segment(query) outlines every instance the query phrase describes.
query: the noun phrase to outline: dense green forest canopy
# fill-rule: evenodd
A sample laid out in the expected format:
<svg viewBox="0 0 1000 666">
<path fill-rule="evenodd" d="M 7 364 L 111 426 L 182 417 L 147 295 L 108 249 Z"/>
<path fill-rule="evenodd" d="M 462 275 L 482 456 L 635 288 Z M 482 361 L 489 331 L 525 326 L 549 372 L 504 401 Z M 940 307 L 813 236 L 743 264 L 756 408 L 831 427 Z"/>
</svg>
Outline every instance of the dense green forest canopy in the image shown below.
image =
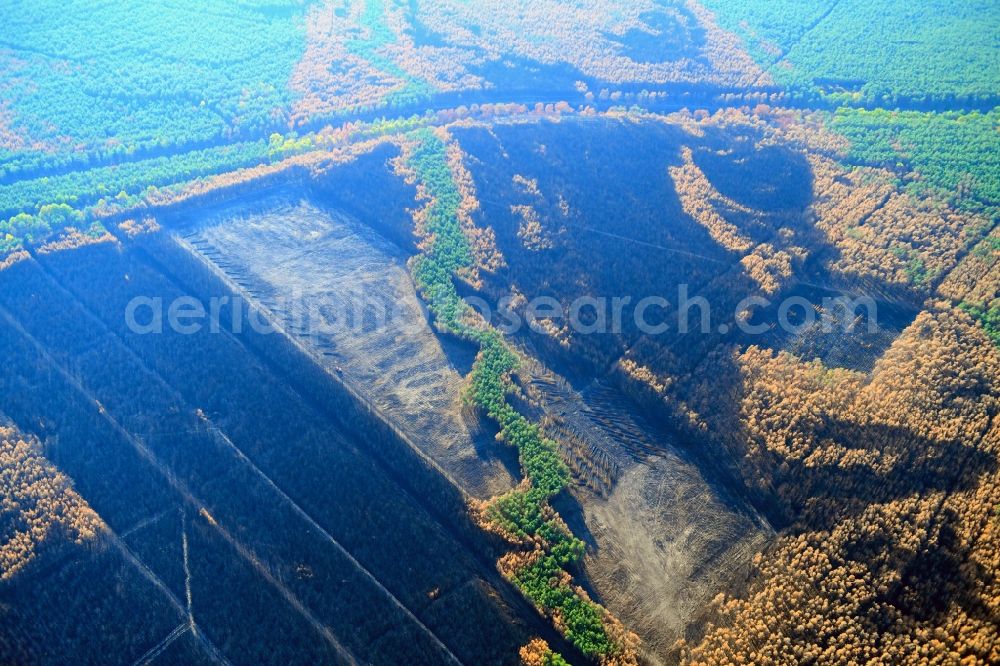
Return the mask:
<svg viewBox="0 0 1000 666">
<path fill-rule="evenodd" d="M 41 1 L 9 3 L 5 8 L 0 67 L 0 173 L 56 164 L 71 157 L 128 156 L 138 149 L 163 148 L 239 136 L 252 136 L 273 121 L 292 98 L 287 83 L 305 48 L 303 3 L 207 0 L 199 3 L 155 1 L 136 3 Z"/>
<path fill-rule="evenodd" d="M 706 0 L 705 4 L 717 13 L 721 24 L 741 35 L 755 55 L 779 83 L 796 88 L 833 94 L 847 102 L 866 100 L 891 106 L 900 99 L 997 99 L 999 68 L 995 51 L 1000 44 L 1000 10 L 993 0 L 973 0 L 958 3 L 945 0 L 917 0 L 909 3 L 890 0 L 818 0 L 810 3 L 793 0 Z"/>
</svg>

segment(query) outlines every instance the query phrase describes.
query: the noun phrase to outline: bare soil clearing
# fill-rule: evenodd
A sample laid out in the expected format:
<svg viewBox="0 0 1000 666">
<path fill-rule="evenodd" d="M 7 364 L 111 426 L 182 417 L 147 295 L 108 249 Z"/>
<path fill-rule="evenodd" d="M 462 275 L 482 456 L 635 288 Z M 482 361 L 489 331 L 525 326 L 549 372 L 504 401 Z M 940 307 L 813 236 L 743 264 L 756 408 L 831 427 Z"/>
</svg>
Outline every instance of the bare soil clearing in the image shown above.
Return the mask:
<svg viewBox="0 0 1000 666">
<path fill-rule="evenodd" d="M 182 233 L 184 241 L 211 262 L 269 311 L 278 322 L 312 351 L 319 362 L 365 396 L 469 493 L 483 499 L 507 490 L 516 484 L 507 466 L 517 462 L 506 456 L 507 465 L 496 455 L 506 453 L 493 443 L 491 430 L 462 404 L 463 378 L 472 360 L 468 350 L 435 336 L 409 277 L 402 251 L 345 213 L 293 198 L 275 198 L 265 205 L 265 212 L 247 214 L 236 207 L 222 212 Z"/>
</svg>

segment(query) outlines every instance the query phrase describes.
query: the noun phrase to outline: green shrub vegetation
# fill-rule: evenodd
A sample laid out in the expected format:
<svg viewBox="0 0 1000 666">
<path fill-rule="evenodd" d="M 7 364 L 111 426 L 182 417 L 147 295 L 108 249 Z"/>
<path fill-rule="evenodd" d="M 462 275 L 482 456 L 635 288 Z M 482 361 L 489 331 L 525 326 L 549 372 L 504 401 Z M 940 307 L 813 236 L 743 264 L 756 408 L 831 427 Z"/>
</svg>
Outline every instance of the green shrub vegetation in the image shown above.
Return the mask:
<svg viewBox="0 0 1000 666">
<path fill-rule="evenodd" d="M 973 200 L 990 205 L 1000 205 L 1000 108 L 984 113 L 894 111 L 841 108 L 833 115 L 832 127 L 851 141 L 849 158 L 852 162 L 917 172 L 922 179 L 911 187 L 941 190 L 956 203 L 968 203 Z"/>
<path fill-rule="evenodd" d="M 47 240 L 60 231 L 69 228 L 74 228 L 92 237 L 99 237 L 107 232 L 100 222 L 87 222 L 84 214 L 65 204 L 50 204 L 44 206 L 34 215 L 23 213 L 17 215 L 6 221 L 0 221 L 0 256 L 22 248 L 25 242 L 35 243 Z"/>
<path fill-rule="evenodd" d="M 39 243 L 66 226 L 79 226 L 93 221 L 93 210 L 97 207 L 108 207 L 123 210 L 141 205 L 146 197 L 159 188 L 168 189 L 203 177 L 269 162 L 269 145 L 265 140 L 204 149 L 170 157 L 160 157 L 54 176 L 17 181 L 0 187 L 0 255 L 29 243 Z M 73 211 L 69 213 L 54 218 L 51 211 Z"/>
<path fill-rule="evenodd" d="M 569 663 L 560 655 L 550 650 L 545 656 L 544 666 L 569 666 Z"/>
<path fill-rule="evenodd" d="M 982 326 L 987 334 L 999 348 L 1000 346 L 1000 299 L 996 299 L 990 304 L 962 303 L 961 308 L 973 316 Z"/>
<path fill-rule="evenodd" d="M 561 616 L 567 638 L 584 653 L 592 656 L 607 655 L 616 650 L 604 627 L 601 609 L 566 582 L 566 570 L 580 561 L 584 553 L 583 542 L 569 534 L 548 501 L 568 486 L 570 474 L 553 441 L 543 436 L 538 425 L 531 423 L 511 405 L 507 398 L 511 389 L 510 374 L 517 368 L 518 358 L 498 331 L 486 325 L 474 326 L 470 308 L 459 296 L 453 279 L 456 272 L 472 265 L 472 252 L 456 215 L 462 199 L 446 159 L 445 144 L 427 128 L 408 135 L 417 143 L 408 156 L 408 164 L 432 198 L 425 222 L 429 241 L 413 265 L 413 276 L 440 330 L 479 344 L 480 351 L 471 374 L 471 399 L 500 426 L 500 439 L 517 448 L 528 488 L 515 490 L 496 499 L 489 507 L 487 516 L 507 533 L 545 544 L 534 560 L 514 573 L 511 581 L 544 612 Z"/>
<path fill-rule="evenodd" d="M 42 240 L 50 236 L 53 231 L 82 223 L 84 216 L 78 211 L 64 204 L 52 204 L 41 207 L 36 215 L 21 213 L 6 221 L 0 222 L 0 246 L 5 253 L 18 248 L 24 241 L 35 242 Z"/>
</svg>

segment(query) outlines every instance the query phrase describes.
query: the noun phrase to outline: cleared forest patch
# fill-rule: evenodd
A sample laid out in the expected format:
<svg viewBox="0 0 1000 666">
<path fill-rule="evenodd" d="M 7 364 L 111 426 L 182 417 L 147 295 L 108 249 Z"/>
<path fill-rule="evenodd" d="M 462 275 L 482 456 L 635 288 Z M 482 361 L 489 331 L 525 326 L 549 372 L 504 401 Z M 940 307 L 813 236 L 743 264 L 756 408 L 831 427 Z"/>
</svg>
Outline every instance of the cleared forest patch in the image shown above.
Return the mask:
<svg viewBox="0 0 1000 666">
<path fill-rule="evenodd" d="M 458 364 L 472 364 L 467 351 L 437 339 L 416 296 L 401 251 L 343 212 L 322 208 L 311 202 L 294 198 L 277 198 L 258 204 L 260 212 L 248 214 L 237 205 L 181 232 L 186 243 L 213 264 L 268 311 L 313 352 L 325 368 L 343 378 L 393 418 L 395 424 L 456 479 L 465 490 L 478 497 L 490 497 L 515 485 L 491 443 L 493 433 L 462 405 L 463 370 Z"/>
<path fill-rule="evenodd" d="M 539 363 L 530 367 L 530 393 L 545 416 L 543 421 L 562 443 L 572 442 L 578 457 L 591 465 L 573 469 L 576 482 L 568 508 L 559 507 L 571 527 L 589 545 L 584 563 L 589 583 L 599 600 L 643 639 L 644 657 L 650 663 L 670 663 L 669 650 L 717 593 L 730 587 L 744 577 L 754 555 L 770 541 L 775 531 L 748 504 L 733 495 L 719 480 L 710 478 L 672 438 L 644 420 L 630 401 L 606 382 L 596 381 L 579 391 Z M 563 452 L 573 468 L 574 455 Z"/>
</svg>

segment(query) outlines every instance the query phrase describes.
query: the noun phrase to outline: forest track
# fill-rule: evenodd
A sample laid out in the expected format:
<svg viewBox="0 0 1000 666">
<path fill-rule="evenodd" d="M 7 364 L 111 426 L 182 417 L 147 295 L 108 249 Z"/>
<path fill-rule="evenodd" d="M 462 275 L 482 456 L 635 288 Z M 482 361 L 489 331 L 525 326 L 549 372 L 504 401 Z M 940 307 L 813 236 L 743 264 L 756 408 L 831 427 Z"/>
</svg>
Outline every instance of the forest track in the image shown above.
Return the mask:
<svg viewBox="0 0 1000 666">
<path fill-rule="evenodd" d="M 185 633 L 191 629 L 189 622 L 182 622 L 162 640 L 145 654 L 135 661 L 133 666 L 147 666 L 152 663 L 171 645 Z"/>
<path fill-rule="evenodd" d="M 769 75 L 770 70 L 772 69 L 788 55 L 804 38 L 830 15 L 840 3 L 841 0 L 833 0 L 826 10 L 810 23 L 803 30 L 787 48 L 782 48 L 780 54 L 776 56 L 766 67 L 762 67 L 762 73 L 755 83 L 759 86 L 763 77 Z"/>
<path fill-rule="evenodd" d="M 444 654 L 455 664 L 462 663 L 430 628 L 425 625 L 406 605 L 389 590 L 343 546 L 324 528 L 282 490 L 277 485 L 273 480 L 262 471 L 216 426 L 208 422 L 209 426 L 214 434 L 223 441 L 226 445 L 273 489 L 293 510 L 299 516 L 321 535 L 388 599 L 410 620 L 425 633 Z"/>
<path fill-rule="evenodd" d="M 131 564 L 151 583 L 161 592 L 171 605 L 186 618 L 177 628 L 191 629 L 193 635 L 210 658 L 217 663 L 225 664 L 231 666 L 230 662 L 212 641 L 202 633 L 195 631 L 193 622 L 188 615 L 189 611 L 169 588 L 124 542 L 119 536 L 108 530 L 104 535 L 105 540 L 115 547 L 127 561 Z M 170 644 L 184 632 L 182 631 L 169 640 Z M 140 657 L 139 661 L 143 661 L 145 657 Z M 163 648 L 167 647 L 168 643 Z"/>
<path fill-rule="evenodd" d="M 119 533 L 120 538 L 124 539 L 152 524 L 154 524 L 174 511 L 174 509 L 167 509 L 140 521 L 123 531 Z"/>
<path fill-rule="evenodd" d="M 274 577 L 267 566 L 261 561 L 253 551 L 242 544 L 213 519 L 205 522 L 246 562 L 285 599 L 288 604 L 325 640 L 341 659 L 342 663 L 355 664 L 359 662 L 337 639 L 286 586 Z M 102 407 L 99 412 L 102 419 L 120 436 L 133 447 L 136 453 L 161 475 L 174 492 L 197 513 L 202 515 L 209 514 L 206 505 L 194 495 L 183 481 L 144 443 L 133 433 L 128 430 Z M 39 356 L 53 369 L 89 404 L 100 405 L 100 401 L 82 382 L 79 378 L 60 364 L 40 342 L 18 322 L 4 306 L 0 306 L 0 316 L 34 347 Z M 187 613 L 185 606 L 154 573 L 126 548 L 124 552 L 155 585 L 168 596 L 171 602 L 186 619 Z"/>
<path fill-rule="evenodd" d="M 419 507 L 440 524 L 478 566 L 481 577 L 512 611 L 515 616 L 539 618 L 539 623 L 532 629 L 573 663 L 584 663 L 582 658 L 571 645 L 546 622 L 542 620 L 537 609 L 498 572 L 495 561 L 477 544 L 453 525 L 454 520 L 441 507 L 430 502 L 419 491 L 375 455 L 369 458 Z M 440 474 L 454 491 L 459 493 L 465 506 L 472 498 L 452 476 L 419 448 L 408 435 L 399 428 L 389 416 L 349 382 L 331 371 L 323 361 L 323 352 L 311 349 L 281 326 L 270 311 L 236 284 L 228 275 L 180 235 L 174 234 L 168 239 L 189 256 L 236 295 L 241 296 L 263 321 L 267 322 L 302 355 L 321 368 L 326 378 L 342 389 L 393 432 L 395 436 L 436 473 Z M 190 292 L 184 282 L 148 252 L 142 250 L 145 261 L 167 278 L 179 289 Z M 283 377 L 272 358 L 228 332 L 230 336 L 265 367 Z M 301 399 L 322 413 L 326 411 L 325 407 L 293 383 L 292 388 Z"/>
<path fill-rule="evenodd" d="M 432 631 L 373 574 L 366 568 L 336 539 L 282 489 L 272 478 L 263 471 L 209 417 L 205 416 L 201 419 L 220 446 L 229 450 L 274 492 L 280 501 L 284 503 L 310 527 L 318 533 L 366 579 L 411 621 L 454 663 L 462 663 L 458 659 L 436 634 Z M 190 413 L 195 414 L 196 410 L 176 388 L 132 350 L 119 334 L 108 327 L 103 320 L 74 294 L 41 262 L 36 261 L 43 273 L 84 311 L 102 333 L 115 339 L 120 349 L 159 383 L 161 388 L 180 405 L 184 405 Z M 194 632 L 194 619 L 191 613 L 190 573 L 187 564 L 187 537 L 185 524 L 183 539 L 185 577 L 185 588 L 188 599 L 187 613 Z M 232 545 L 243 552 L 259 571 L 272 568 L 260 562 L 252 551 L 233 541 Z M 306 606 L 295 598 L 295 605 L 305 610 Z M 196 502 L 193 506 L 200 511 L 205 505 Z M 275 578 L 274 585 L 284 587 Z M 226 334 L 238 342 L 236 336 Z M 295 597 L 289 590 L 288 596 Z"/>
</svg>

